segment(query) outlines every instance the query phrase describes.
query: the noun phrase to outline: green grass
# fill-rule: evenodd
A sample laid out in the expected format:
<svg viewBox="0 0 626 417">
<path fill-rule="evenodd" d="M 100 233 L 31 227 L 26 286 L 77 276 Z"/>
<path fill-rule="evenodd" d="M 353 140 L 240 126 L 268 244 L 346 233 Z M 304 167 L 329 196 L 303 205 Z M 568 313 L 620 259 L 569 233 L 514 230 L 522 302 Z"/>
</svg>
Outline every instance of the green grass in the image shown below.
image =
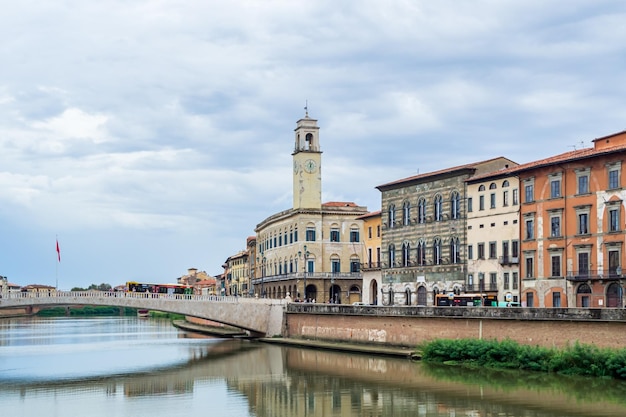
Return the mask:
<svg viewBox="0 0 626 417">
<path fill-rule="evenodd" d="M 593 345 L 585 345 L 577 342 L 563 349 L 549 348 L 538 346 L 522 345 L 509 339 L 500 341 L 494 340 L 461 339 L 457 340 L 441 339 L 425 343 L 419 346 L 423 361 L 434 363 L 456 364 L 472 367 L 483 367 L 495 369 L 512 369 L 554 373 L 562 375 L 573 375 L 593 377 L 608 377 L 618 379 L 626 379 L 626 349 L 617 349 L 599 348 Z"/>
</svg>

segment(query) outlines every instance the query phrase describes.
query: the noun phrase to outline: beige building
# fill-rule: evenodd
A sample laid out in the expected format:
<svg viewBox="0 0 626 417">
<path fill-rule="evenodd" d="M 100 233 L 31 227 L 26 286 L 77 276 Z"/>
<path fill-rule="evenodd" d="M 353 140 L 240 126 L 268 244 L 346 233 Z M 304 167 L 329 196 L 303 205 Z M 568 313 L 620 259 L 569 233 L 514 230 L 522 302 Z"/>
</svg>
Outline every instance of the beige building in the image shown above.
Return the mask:
<svg viewBox="0 0 626 417">
<path fill-rule="evenodd" d="M 382 230 L 381 211 L 372 212 L 358 218 L 363 221 L 363 233 L 364 253 L 362 265 L 363 277 L 363 294 L 362 301 L 368 304 L 377 305 L 382 301 L 380 297 L 381 271 L 381 254 Z"/>
<path fill-rule="evenodd" d="M 344 303 L 362 301 L 362 274 L 360 268 L 363 254 L 362 229 L 363 221 L 358 218 L 367 213 L 367 209 L 350 202 L 321 202 L 322 176 L 322 162 L 317 121 L 307 115 L 298 121 L 295 131 L 295 144 L 293 152 L 293 207 L 268 217 L 256 226 L 256 246 L 254 292 L 264 297 L 283 298 L 289 294 L 292 299 L 311 300 L 322 302 Z"/>
<path fill-rule="evenodd" d="M 514 175 L 498 172 L 470 178 L 467 183 L 467 275 L 464 290 L 467 293 L 495 294 L 500 303 L 520 303 L 519 278 L 520 241 L 519 234 L 519 179 Z"/>
<path fill-rule="evenodd" d="M 236 296 L 249 296 L 249 287 L 248 287 L 250 280 L 249 276 L 248 255 L 248 250 L 238 252 L 238 253 L 227 258 L 225 262 L 225 271 L 224 276 L 225 282 L 223 295 Z"/>
</svg>

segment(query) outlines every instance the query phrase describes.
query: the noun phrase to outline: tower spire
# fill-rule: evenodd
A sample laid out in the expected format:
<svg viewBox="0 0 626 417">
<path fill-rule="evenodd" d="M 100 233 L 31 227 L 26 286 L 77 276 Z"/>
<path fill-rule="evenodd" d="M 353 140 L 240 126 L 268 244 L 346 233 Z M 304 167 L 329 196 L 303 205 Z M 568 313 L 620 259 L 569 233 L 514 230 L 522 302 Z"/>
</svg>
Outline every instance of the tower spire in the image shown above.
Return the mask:
<svg viewBox="0 0 626 417">
<path fill-rule="evenodd" d="M 305 112 L 305 116 L 306 118 L 310 117 L 308 115 L 308 100 L 305 100 L 305 108 L 304 106 Z"/>
</svg>

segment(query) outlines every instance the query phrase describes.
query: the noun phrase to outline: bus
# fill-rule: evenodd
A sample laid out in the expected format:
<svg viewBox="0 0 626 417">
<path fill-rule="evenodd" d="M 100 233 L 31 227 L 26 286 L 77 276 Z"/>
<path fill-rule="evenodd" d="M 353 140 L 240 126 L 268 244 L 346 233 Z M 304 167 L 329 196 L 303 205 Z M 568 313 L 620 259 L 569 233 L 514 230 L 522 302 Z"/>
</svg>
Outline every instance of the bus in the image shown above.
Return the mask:
<svg viewBox="0 0 626 417">
<path fill-rule="evenodd" d="M 126 282 L 126 292 L 137 292 L 159 294 L 186 294 L 188 295 L 193 294 L 193 287 L 189 285 L 179 284 L 163 284 L 141 283 L 132 281 Z"/>
<path fill-rule="evenodd" d="M 478 294 L 467 293 L 463 294 L 436 294 L 435 299 L 435 306 L 498 306 L 497 296 L 489 294 Z"/>
</svg>

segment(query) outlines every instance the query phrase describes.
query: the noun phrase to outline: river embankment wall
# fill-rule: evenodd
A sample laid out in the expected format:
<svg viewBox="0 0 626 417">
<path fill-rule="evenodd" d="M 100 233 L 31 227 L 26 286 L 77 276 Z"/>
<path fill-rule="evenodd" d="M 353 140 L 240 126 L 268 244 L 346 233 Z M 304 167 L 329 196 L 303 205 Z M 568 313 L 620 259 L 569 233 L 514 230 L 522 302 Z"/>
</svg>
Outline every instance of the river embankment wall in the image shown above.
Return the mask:
<svg viewBox="0 0 626 417">
<path fill-rule="evenodd" d="M 538 308 L 456 307 L 396 307 L 290 303 L 286 310 L 284 337 L 325 341 L 392 345 L 404 347 L 415 347 L 421 343 L 436 339 L 460 339 L 467 338 L 504 340 L 509 339 L 524 344 L 560 348 L 577 343 L 590 344 L 600 347 L 621 348 L 626 347 L 626 309 Z"/>
</svg>

